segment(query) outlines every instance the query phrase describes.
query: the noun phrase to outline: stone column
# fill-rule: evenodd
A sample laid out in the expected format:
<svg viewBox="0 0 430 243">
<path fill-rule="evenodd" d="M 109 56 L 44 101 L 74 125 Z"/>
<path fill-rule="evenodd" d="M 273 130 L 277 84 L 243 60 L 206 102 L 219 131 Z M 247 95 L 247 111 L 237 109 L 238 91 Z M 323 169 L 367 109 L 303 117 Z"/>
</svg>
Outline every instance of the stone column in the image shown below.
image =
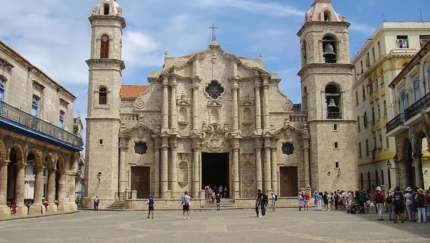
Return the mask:
<svg viewBox="0 0 430 243">
<path fill-rule="evenodd" d="M 36 166 L 35 188 L 34 195 L 34 201 L 32 205 L 30 207 L 30 213 L 40 214 L 42 211 L 41 207 L 42 207 L 43 186 L 43 167 Z"/>
<path fill-rule="evenodd" d="M 262 76 L 264 80 L 263 83 L 263 131 L 265 132 L 269 131 L 270 127 L 269 114 L 269 94 L 268 90 L 269 88 L 269 84 L 268 80 L 270 77 L 270 75 L 268 74 L 263 74 Z"/>
<path fill-rule="evenodd" d="M 172 79 L 171 86 L 171 101 L 170 103 L 171 107 L 170 111 L 171 117 L 171 127 L 170 127 L 173 133 L 176 133 L 178 129 L 177 112 L 177 108 L 176 104 L 177 98 L 177 85 L 176 78 L 175 76 L 173 81 Z"/>
<path fill-rule="evenodd" d="M 304 152 L 303 156 L 304 170 L 304 187 L 308 187 L 306 186 L 310 185 L 310 178 L 309 157 L 309 138 L 308 136 L 304 136 L 302 137 L 304 145 L 303 148 Z"/>
<path fill-rule="evenodd" d="M 163 90 L 162 113 L 162 132 L 167 130 L 168 128 L 168 107 L 169 103 L 168 98 L 168 76 L 163 76 L 164 79 L 162 83 Z"/>
<path fill-rule="evenodd" d="M 153 194 L 154 198 L 159 198 L 160 196 L 160 183 L 162 179 L 160 175 L 160 139 L 154 135 L 154 172 L 155 178 L 151 181 L 153 181 L 153 186 L 154 190 Z"/>
<path fill-rule="evenodd" d="M 422 168 L 422 156 L 421 149 L 414 151 L 415 172 L 415 182 L 417 187 L 425 189 L 424 186 L 424 182 Z"/>
<path fill-rule="evenodd" d="M 7 195 L 6 197 L 7 189 L 7 182 L 8 178 L 7 173 L 7 166 L 9 162 L 9 161 L 2 159 L 0 161 L 0 217 L 2 216 L 6 216 L 10 215 L 10 208 L 6 205 Z"/>
<path fill-rule="evenodd" d="M 256 171 L 257 189 L 263 189 L 262 178 L 262 167 L 261 154 L 261 150 L 262 148 L 260 138 L 255 138 L 255 142 L 256 146 L 255 147 L 255 151 Z"/>
<path fill-rule="evenodd" d="M 233 132 L 236 133 L 238 132 L 239 128 L 238 102 L 238 92 L 239 88 L 236 79 L 233 79 L 233 86 L 232 90 L 233 100 L 233 112 L 232 114 Z"/>
<path fill-rule="evenodd" d="M 15 201 L 17 206 L 16 210 L 16 214 L 19 215 L 26 215 L 28 214 L 28 210 L 27 206 L 24 205 L 24 196 L 25 172 L 25 168 L 26 164 L 20 163 L 18 161 L 17 166 L 17 170 L 16 179 L 15 184 L 16 182 L 15 193 Z"/>
<path fill-rule="evenodd" d="M 128 142 L 129 138 L 120 138 L 120 152 L 119 171 L 119 194 L 118 196 L 119 200 L 124 200 L 124 193 L 127 186 L 126 169 L 126 152 L 127 154 L 129 148 L 128 146 Z"/>
<path fill-rule="evenodd" d="M 161 198 L 167 198 L 168 184 L 168 142 L 167 137 L 163 137 L 162 140 L 162 152 L 161 171 Z"/>
<path fill-rule="evenodd" d="M 57 212 L 57 207 L 55 203 L 55 184 L 56 170 L 51 168 L 49 168 L 48 171 L 48 183 L 47 198 L 48 202 L 49 202 L 47 211 L 50 212 Z"/>
<path fill-rule="evenodd" d="M 235 139 L 231 142 L 235 143 L 233 145 L 233 163 L 232 167 L 233 171 L 233 183 L 234 199 L 238 199 L 240 198 L 239 181 L 239 140 L 237 139 Z"/>
<path fill-rule="evenodd" d="M 192 197 L 195 198 L 199 198 L 200 187 L 199 189 L 200 179 L 199 177 L 200 173 L 199 167 L 200 161 L 200 153 L 201 145 L 199 141 L 198 140 L 194 140 L 193 143 L 194 154 L 193 155 L 193 167 L 192 172 L 193 170 L 192 182 L 193 180 L 192 187 Z"/>
<path fill-rule="evenodd" d="M 177 148 L 178 150 L 177 138 L 175 137 L 173 138 L 171 138 L 171 162 L 170 169 L 171 177 L 170 175 L 171 180 L 170 182 L 171 198 L 175 198 L 179 195 L 177 189 L 178 182 L 177 175 Z"/>
<path fill-rule="evenodd" d="M 260 89 L 261 83 L 260 81 L 256 81 L 255 84 L 255 106 L 256 116 L 255 120 L 256 124 L 256 131 L 259 136 L 261 133 L 261 106 Z M 260 189 L 262 188 L 260 187 L 259 187 Z"/>
<path fill-rule="evenodd" d="M 264 167 L 264 193 L 269 193 L 271 190 L 271 155 L 271 148 L 270 139 L 266 137 L 264 146 L 265 150 Z"/>
<path fill-rule="evenodd" d="M 199 116 L 198 107 L 199 106 L 198 91 L 200 86 L 198 82 L 200 82 L 201 81 L 197 78 L 194 78 L 193 80 L 193 84 L 192 88 L 193 88 L 192 107 L 192 130 L 194 131 L 198 131 L 198 120 Z"/>
<path fill-rule="evenodd" d="M 65 171 L 59 171 L 57 174 L 58 177 L 59 175 L 58 184 L 58 194 L 57 196 L 58 200 L 58 204 L 57 211 L 63 212 L 67 212 L 68 210 L 67 206 L 64 204 L 66 204 L 65 197 L 65 180 L 66 174 L 65 176 Z"/>
<path fill-rule="evenodd" d="M 272 189 L 275 194 L 279 195 L 278 188 L 278 167 L 276 157 L 277 150 L 276 146 L 276 142 L 275 140 L 274 145 L 271 149 L 271 159 L 272 165 L 271 163 L 272 174 L 271 178 L 272 182 Z"/>
</svg>

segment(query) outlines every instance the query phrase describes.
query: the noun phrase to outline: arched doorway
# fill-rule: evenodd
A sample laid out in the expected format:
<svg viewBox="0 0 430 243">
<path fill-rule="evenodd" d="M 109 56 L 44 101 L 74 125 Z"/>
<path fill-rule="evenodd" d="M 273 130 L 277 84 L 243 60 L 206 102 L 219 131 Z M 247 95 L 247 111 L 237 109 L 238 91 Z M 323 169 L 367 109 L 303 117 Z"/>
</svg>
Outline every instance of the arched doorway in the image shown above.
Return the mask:
<svg viewBox="0 0 430 243">
<path fill-rule="evenodd" d="M 399 165 L 401 169 L 400 173 L 402 188 L 404 188 L 409 187 L 407 186 L 414 187 L 415 185 L 415 172 L 412 166 L 413 159 L 412 156 L 412 147 L 411 143 L 409 139 L 404 140 L 403 149 L 403 156 L 401 160 Z"/>
<path fill-rule="evenodd" d="M 18 145 L 14 145 L 11 149 L 9 153 L 9 158 L 10 162 L 7 169 L 7 200 L 10 202 L 14 202 L 17 204 L 21 205 L 24 203 L 23 198 L 24 195 L 17 195 L 17 188 L 22 187 L 25 181 L 17 181 L 19 169 L 24 167 L 23 154 L 22 148 Z M 20 178 L 24 179 L 21 176 Z M 20 188 L 20 190 L 22 189 L 24 188 Z"/>
</svg>

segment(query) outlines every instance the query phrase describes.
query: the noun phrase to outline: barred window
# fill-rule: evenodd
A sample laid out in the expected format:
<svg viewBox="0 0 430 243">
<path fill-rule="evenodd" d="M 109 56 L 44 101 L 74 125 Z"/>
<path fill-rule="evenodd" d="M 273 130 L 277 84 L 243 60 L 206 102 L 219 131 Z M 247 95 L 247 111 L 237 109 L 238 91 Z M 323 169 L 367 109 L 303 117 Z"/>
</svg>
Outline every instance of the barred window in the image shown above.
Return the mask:
<svg viewBox="0 0 430 243">
<path fill-rule="evenodd" d="M 293 154 L 294 148 L 293 144 L 291 143 L 283 143 L 282 150 L 283 154 L 284 154 L 288 155 Z"/>
<path fill-rule="evenodd" d="M 142 155 L 142 154 L 146 154 L 147 150 L 147 146 L 146 143 L 140 142 L 136 143 L 135 144 L 135 148 L 134 146 L 135 152 L 136 153 Z"/>
<path fill-rule="evenodd" d="M 213 99 L 217 99 L 224 93 L 224 89 L 218 82 L 214 81 L 213 81 L 205 88 L 205 92 Z"/>
</svg>

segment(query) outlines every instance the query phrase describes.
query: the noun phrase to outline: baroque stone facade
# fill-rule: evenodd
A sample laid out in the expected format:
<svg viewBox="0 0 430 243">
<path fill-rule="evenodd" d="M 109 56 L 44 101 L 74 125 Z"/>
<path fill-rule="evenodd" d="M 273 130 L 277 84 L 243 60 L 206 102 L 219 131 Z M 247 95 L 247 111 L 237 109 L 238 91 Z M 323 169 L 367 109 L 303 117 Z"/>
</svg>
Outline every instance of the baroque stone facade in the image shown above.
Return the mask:
<svg viewBox="0 0 430 243">
<path fill-rule="evenodd" d="M 179 57 L 170 57 L 166 54 L 162 71 L 152 72 L 148 78 L 149 86 L 133 86 L 121 85 L 121 72 L 124 66 L 121 56 L 121 31 L 125 26 L 124 18 L 111 12 L 112 4 L 117 8 L 117 2 L 103 0 L 90 18 L 93 33 L 91 59 L 87 61 L 90 69 L 89 97 L 87 122 L 86 165 L 86 204 L 89 208 L 93 199 L 97 194 L 101 199 L 100 208 L 107 207 L 116 200 L 143 199 L 151 195 L 166 202 L 161 207 L 177 207 L 171 201 L 176 200 L 187 190 L 193 198 L 204 199 L 204 186 L 221 186 L 226 189 L 224 195 L 239 204 L 248 205 L 258 187 L 268 193 L 273 191 L 281 198 L 296 197 L 301 189 L 311 187 L 320 190 L 351 189 L 356 187 L 357 164 L 355 149 L 355 121 L 350 113 L 351 69 L 349 58 L 347 23 L 339 18 L 332 8 L 330 1 L 315 1 L 299 36 L 308 43 L 305 56 L 316 61 L 303 61 L 303 68 L 300 73 L 305 94 L 303 104 L 295 104 L 279 90 L 280 77 L 264 69 L 262 58 L 249 59 L 224 52 L 219 44 L 214 39 L 205 50 Z M 321 44 L 324 35 L 314 34 L 314 29 L 322 30 L 337 42 L 338 63 L 322 63 Z M 326 111 L 329 100 L 325 101 L 324 92 L 331 94 L 326 86 L 338 88 L 340 96 L 332 93 L 338 103 L 336 112 Z M 324 12 L 333 14 L 331 21 L 324 21 Z M 308 18 L 320 14 L 323 19 Z M 130 208 L 138 207 L 132 203 L 126 205 Z"/>
</svg>

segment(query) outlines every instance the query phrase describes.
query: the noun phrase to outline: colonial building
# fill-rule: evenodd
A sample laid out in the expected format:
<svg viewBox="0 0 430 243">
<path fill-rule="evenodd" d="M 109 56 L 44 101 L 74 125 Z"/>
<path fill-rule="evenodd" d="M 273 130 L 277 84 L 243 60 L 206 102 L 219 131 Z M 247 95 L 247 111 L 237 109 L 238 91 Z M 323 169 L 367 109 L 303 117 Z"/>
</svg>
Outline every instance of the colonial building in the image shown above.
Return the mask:
<svg viewBox="0 0 430 243">
<path fill-rule="evenodd" d="M 403 188 L 410 186 L 413 187 L 428 188 L 430 185 L 430 163 L 429 159 L 430 125 L 429 115 L 430 109 L 430 42 L 427 43 L 407 64 L 406 62 L 403 69 L 388 86 L 392 89 L 394 116 L 387 124 L 387 136 L 395 138 L 396 154 L 391 162 L 387 165 L 391 170 L 395 171 L 397 183 Z"/>
<path fill-rule="evenodd" d="M 51 212 L 76 210 L 74 197 L 75 193 L 75 176 L 78 165 L 79 154 L 83 146 L 83 141 L 74 130 L 73 109 L 76 97 L 4 43 L 0 41 L 0 215 L 10 215 L 11 211 L 10 207 L 16 208 L 16 213 L 22 215 L 43 213 L 46 209 Z M 43 196 L 50 202 L 46 207 L 41 204 Z M 31 207 L 27 207 L 27 203 L 32 203 Z"/>
<path fill-rule="evenodd" d="M 396 99 L 388 85 L 402 70 L 412 58 L 430 38 L 430 22 L 384 22 L 378 28 L 368 39 L 352 60 L 354 67 L 353 74 L 354 86 L 354 112 L 357 120 L 358 142 L 359 180 L 360 188 L 372 191 L 378 186 L 383 186 L 387 190 L 394 187 L 398 184 L 396 180 L 395 171 L 387 167 L 388 162 L 393 163 L 393 158 L 396 153 L 395 139 L 386 135 L 387 122 L 394 118 L 394 110 L 398 108 L 395 102 Z M 426 159 L 430 154 L 424 153 Z"/>
<path fill-rule="evenodd" d="M 146 199 L 151 193 L 157 200 L 162 200 L 158 207 L 177 207 L 177 201 L 186 190 L 196 200 L 194 206 L 204 202 L 204 186 L 224 187 L 227 196 L 234 205 L 252 205 L 256 190 L 260 188 L 265 192 L 276 192 L 285 206 L 289 196 L 295 198 L 301 189 L 311 187 L 318 190 L 355 189 L 357 185 L 356 126 L 352 111 L 352 66 L 349 61 L 348 22 L 334 11 L 330 0 L 315 0 L 305 18 L 305 23 L 298 33 L 302 49 L 302 68 L 299 73 L 302 78 L 303 104 L 295 104 L 279 90 L 280 77 L 264 68 L 262 58 L 246 58 L 225 52 L 214 37 L 206 49 L 179 57 L 171 57 L 166 53 L 162 70 L 152 72 L 148 78 L 149 86 L 137 85 L 121 85 L 121 76 L 125 66 L 121 56 L 122 30 L 126 25 L 121 8 L 116 1 L 102 0 L 94 9 L 89 19 L 92 26 L 91 55 L 87 63 L 89 67 L 88 113 L 87 118 L 85 188 L 84 204 L 91 208 L 93 199 L 97 194 L 100 199 L 100 207 L 104 208 L 114 203 L 122 203 L 128 208 L 146 208 Z"/>
</svg>

